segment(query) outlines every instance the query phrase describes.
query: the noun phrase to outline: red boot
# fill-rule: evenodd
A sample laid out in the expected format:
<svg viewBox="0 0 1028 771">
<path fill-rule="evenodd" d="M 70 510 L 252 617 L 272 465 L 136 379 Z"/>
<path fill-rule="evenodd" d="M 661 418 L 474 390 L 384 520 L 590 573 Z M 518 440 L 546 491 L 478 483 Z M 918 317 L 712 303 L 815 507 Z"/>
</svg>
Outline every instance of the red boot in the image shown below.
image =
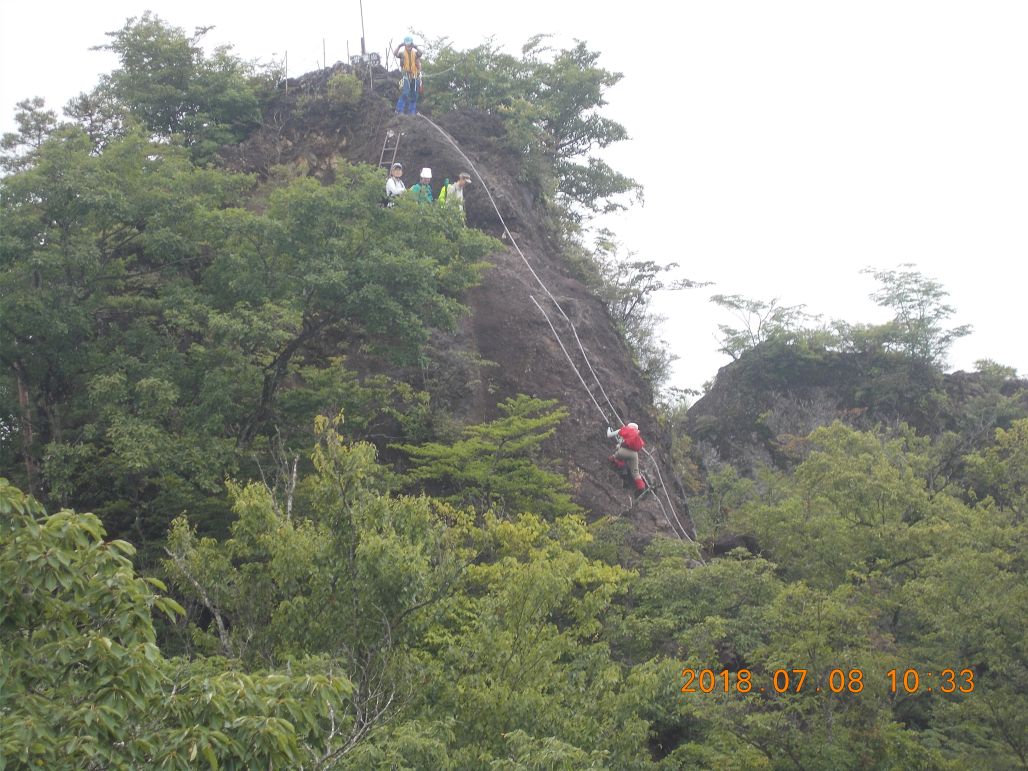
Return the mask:
<svg viewBox="0 0 1028 771">
<path fill-rule="evenodd" d="M 637 498 L 646 492 L 646 485 L 645 481 L 641 478 L 636 478 L 634 481 L 636 490 L 635 497 Z"/>
<path fill-rule="evenodd" d="M 619 470 L 623 469 L 627 463 L 625 461 L 617 458 L 613 455 L 608 457 L 609 462 L 610 462 Z"/>
</svg>

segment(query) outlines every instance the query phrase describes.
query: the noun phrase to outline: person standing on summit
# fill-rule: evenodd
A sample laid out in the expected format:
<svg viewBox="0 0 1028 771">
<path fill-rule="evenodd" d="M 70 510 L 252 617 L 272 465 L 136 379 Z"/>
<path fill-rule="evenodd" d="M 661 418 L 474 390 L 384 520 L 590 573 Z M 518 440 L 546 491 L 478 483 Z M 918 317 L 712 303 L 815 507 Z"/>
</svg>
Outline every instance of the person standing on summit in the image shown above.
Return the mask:
<svg viewBox="0 0 1028 771">
<path fill-rule="evenodd" d="M 411 36 L 407 36 L 401 45 L 396 48 L 394 54 L 400 61 L 401 69 L 403 77 L 401 83 L 401 93 L 396 105 L 396 114 L 417 114 L 417 100 L 422 88 L 421 71 L 421 50 L 415 45 Z"/>
<path fill-rule="evenodd" d="M 639 459 L 638 454 L 645 445 L 640 433 L 638 425 L 631 421 L 616 431 L 608 426 L 607 431 L 608 440 L 617 436 L 618 444 L 616 452 L 607 459 L 620 471 L 627 465 L 628 472 L 634 482 L 636 498 L 646 492 L 646 484 L 639 470 Z"/>
</svg>

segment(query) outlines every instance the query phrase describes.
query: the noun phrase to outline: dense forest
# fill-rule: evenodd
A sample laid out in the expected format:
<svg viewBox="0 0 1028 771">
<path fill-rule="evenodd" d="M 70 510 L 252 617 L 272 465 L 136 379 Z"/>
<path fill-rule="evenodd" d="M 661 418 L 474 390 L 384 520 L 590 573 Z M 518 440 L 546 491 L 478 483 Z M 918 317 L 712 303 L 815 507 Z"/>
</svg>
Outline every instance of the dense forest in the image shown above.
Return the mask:
<svg viewBox="0 0 1028 771">
<path fill-rule="evenodd" d="M 534 38 L 515 56 L 489 44 L 459 52 L 441 40 L 427 47 L 424 111 L 440 122 L 459 114 L 493 171 L 501 204 L 516 207 L 509 227 L 554 255 L 551 275 L 587 290 L 611 332 L 604 375 L 632 374 L 632 413 L 644 415 L 688 532 L 668 530 L 612 494 L 572 457 L 588 434 L 598 470 L 609 452 L 588 399 L 555 346 L 514 318 L 502 331 L 487 310 L 520 268 L 480 189 L 466 206 L 382 205 L 385 171 L 374 164 L 395 101 L 395 77 L 345 64 L 289 81 L 147 14 L 108 34 L 121 65 L 57 114 L 38 97 L 19 104 L 18 131 L 2 137 L 0 229 L 0 768 L 551 769 L 1028 769 L 1028 384 L 1001 363 L 980 361 L 977 372 L 946 374 L 946 351 L 968 328 L 953 325 L 945 289 L 907 264 L 873 272 L 890 323 L 822 322 L 774 301 L 716 295 L 738 322 L 720 331 L 731 359 L 694 404 L 664 387 L 671 355 L 647 306 L 654 293 L 692 286 L 591 228 L 592 216 L 631 204 L 640 187 L 595 154 L 628 134 L 602 113 L 605 91 L 620 80 L 585 43 L 555 51 Z M 506 335 L 536 338 L 513 360 Z"/>
</svg>

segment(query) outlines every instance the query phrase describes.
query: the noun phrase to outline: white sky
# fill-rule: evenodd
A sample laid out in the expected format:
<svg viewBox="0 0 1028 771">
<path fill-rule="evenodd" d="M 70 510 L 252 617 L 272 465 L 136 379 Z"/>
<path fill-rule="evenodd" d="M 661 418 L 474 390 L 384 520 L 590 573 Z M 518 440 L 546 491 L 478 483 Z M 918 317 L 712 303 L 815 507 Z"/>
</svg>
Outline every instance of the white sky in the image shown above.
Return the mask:
<svg viewBox="0 0 1028 771">
<path fill-rule="evenodd" d="M 673 384 L 699 389 L 728 359 L 717 352 L 717 324 L 735 320 L 707 300 L 715 292 L 779 301 L 849 322 L 881 322 L 889 315 L 866 297 L 876 284 L 858 271 L 863 267 L 890 268 L 908 261 L 945 286 L 957 311 L 952 324 L 972 323 L 975 332 L 955 345 L 949 358 L 953 369 L 971 369 L 975 360 L 988 357 L 1028 374 L 1028 351 L 1022 331 L 1028 237 L 1028 7 L 1026 0 L 834 0 L 686 0 L 672 7 L 667 2 L 522 2 L 501 4 L 460 0 L 415 4 L 369 2 L 363 6 L 368 50 L 382 51 L 412 29 L 431 38 L 446 36 L 463 49 L 493 37 L 513 54 L 532 33 L 552 33 L 559 44 L 580 38 L 602 53 L 600 64 L 626 76 L 610 93 L 607 114 L 627 126 L 632 139 L 604 154 L 612 165 L 645 185 L 646 203 L 606 222 L 638 256 L 681 265 L 680 275 L 717 285 L 659 298 L 654 309 L 669 317 L 663 331 L 678 357 Z M 0 0 L 0 131 L 14 130 L 15 102 L 38 94 L 57 110 L 117 65 L 111 54 L 88 50 L 147 9 L 189 33 L 197 26 L 216 25 L 203 40 L 210 45 L 228 43 L 243 58 L 271 61 L 288 52 L 291 77 L 321 66 L 323 44 L 330 64 L 360 50 L 359 0 L 329 3 L 300 0 L 266 7 L 251 3 L 174 0 L 84 2 Z"/>
</svg>

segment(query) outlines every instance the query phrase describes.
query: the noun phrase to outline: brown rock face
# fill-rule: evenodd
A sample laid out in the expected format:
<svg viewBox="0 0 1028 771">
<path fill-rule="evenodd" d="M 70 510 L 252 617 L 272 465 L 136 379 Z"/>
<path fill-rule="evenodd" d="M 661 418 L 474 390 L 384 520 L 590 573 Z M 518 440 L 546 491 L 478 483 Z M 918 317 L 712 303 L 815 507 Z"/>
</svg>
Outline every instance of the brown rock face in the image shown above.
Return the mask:
<svg viewBox="0 0 1028 771">
<path fill-rule="evenodd" d="M 374 93 L 366 90 L 359 105 L 348 110 L 316 109 L 310 97 L 342 64 L 332 69 L 310 74 L 291 83 L 269 112 L 278 117 L 225 159 L 228 166 L 260 173 L 270 163 L 300 163 L 307 172 L 328 180 L 340 156 L 350 163 L 378 164 L 387 130 L 401 133 L 396 159 L 403 163 L 408 188 L 424 166 L 432 169 L 434 191 L 447 176 L 453 182 L 461 171 L 471 171 L 474 180 L 464 193 L 468 224 L 501 239 L 509 247 L 489 258 L 493 266 L 466 300 L 473 311 L 456 333 L 434 336 L 435 355 L 447 359 L 454 382 L 448 384 L 451 406 L 459 417 L 475 423 L 497 417 L 496 403 L 518 393 L 559 401 L 570 413 L 547 449 L 562 462 L 562 473 L 573 483 L 576 501 L 588 510 L 590 519 L 606 515 L 631 517 L 640 537 L 659 532 L 672 536 L 678 528 L 672 508 L 688 533 L 692 533 L 683 492 L 663 454 L 669 440 L 657 423 L 652 391 L 637 371 L 604 306 L 572 272 L 546 228 L 542 206 L 519 180 L 519 157 L 502 143 L 503 127 L 497 116 L 469 112 L 432 116 L 397 116 L 393 112 L 395 78 L 376 76 Z M 624 420 L 638 422 L 660 471 L 646 455 L 643 466 L 661 500 L 648 495 L 635 506 L 606 461 L 614 446 L 604 435 L 607 422 L 592 397 L 616 428 L 617 420 L 588 367 L 571 328 L 538 281 L 545 285 L 574 325 L 589 360 L 610 402 Z M 592 394 L 579 380 L 533 297 L 544 309 Z"/>
</svg>

